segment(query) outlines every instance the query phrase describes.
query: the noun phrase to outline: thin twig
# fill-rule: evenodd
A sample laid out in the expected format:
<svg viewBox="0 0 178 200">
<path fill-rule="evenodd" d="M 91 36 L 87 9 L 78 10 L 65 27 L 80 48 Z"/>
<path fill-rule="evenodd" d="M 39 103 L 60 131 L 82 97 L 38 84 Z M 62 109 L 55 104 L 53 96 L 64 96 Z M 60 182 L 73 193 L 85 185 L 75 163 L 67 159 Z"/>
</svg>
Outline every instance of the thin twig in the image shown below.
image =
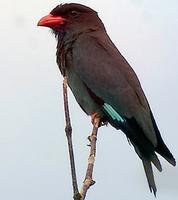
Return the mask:
<svg viewBox="0 0 178 200">
<path fill-rule="evenodd" d="M 63 86 L 63 93 L 64 103 L 65 117 L 66 125 L 65 130 L 68 143 L 69 154 L 70 160 L 71 171 L 72 179 L 73 191 L 74 197 L 73 195 L 74 200 L 80 200 L 81 198 L 81 196 L 78 190 L 77 180 L 76 175 L 75 165 L 73 149 L 72 138 L 72 128 L 70 120 L 69 109 L 68 102 L 67 85 L 67 81 L 66 77 L 64 77 Z"/>
<path fill-rule="evenodd" d="M 88 138 L 90 142 L 89 147 L 90 145 L 90 154 L 88 160 L 88 165 L 84 182 L 83 181 L 83 185 L 80 192 L 81 196 L 81 200 L 84 200 L 86 196 L 86 194 L 88 190 L 95 182 L 92 177 L 93 175 L 93 171 L 94 165 L 96 154 L 96 147 L 97 135 L 98 129 L 100 125 L 100 118 L 98 117 L 94 119 L 94 123 L 92 133 Z"/>
</svg>

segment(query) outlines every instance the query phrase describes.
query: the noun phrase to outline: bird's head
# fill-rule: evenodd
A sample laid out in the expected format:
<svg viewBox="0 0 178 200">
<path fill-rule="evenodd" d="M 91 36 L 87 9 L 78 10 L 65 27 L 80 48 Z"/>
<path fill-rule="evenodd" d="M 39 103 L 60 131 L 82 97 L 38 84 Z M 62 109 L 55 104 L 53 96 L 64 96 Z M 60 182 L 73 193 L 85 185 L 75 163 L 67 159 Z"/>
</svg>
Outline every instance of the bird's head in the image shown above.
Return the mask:
<svg viewBox="0 0 178 200">
<path fill-rule="evenodd" d="M 63 4 L 59 5 L 52 10 L 49 15 L 46 16 L 40 19 L 39 23 L 38 21 L 38 26 L 43 26 L 51 28 L 55 34 L 56 35 L 58 35 L 62 33 L 60 32 L 66 33 L 69 35 L 78 34 L 86 31 L 93 30 L 104 29 L 104 26 L 97 14 L 94 10 L 86 6 L 79 4 L 73 3 L 69 3 L 71 4 Z"/>
</svg>

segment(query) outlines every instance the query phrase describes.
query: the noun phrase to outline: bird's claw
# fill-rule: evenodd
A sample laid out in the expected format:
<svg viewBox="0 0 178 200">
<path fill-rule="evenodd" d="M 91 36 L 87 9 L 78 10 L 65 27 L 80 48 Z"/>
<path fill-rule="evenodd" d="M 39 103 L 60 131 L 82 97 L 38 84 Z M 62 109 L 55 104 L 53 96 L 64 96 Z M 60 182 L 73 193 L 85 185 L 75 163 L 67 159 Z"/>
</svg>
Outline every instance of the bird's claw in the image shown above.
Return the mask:
<svg viewBox="0 0 178 200">
<path fill-rule="evenodd" d="M 94 126 L 98 123 L 98 119 L 100 119 L 101 118 L 99 114 L 96 112 L 92 114 L 91 117 L 91 122 Z"/>
</svg>

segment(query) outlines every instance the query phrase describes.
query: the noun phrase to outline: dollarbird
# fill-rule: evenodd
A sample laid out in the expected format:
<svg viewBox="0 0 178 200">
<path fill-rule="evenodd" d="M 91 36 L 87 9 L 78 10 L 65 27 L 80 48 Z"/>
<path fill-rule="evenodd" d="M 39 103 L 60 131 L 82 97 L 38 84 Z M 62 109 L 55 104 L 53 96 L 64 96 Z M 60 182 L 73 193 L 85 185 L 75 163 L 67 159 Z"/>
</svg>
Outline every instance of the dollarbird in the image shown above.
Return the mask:
<svg viewBox="0 0 178 200">
<path fill-rule="evenodd" d="M 40 19 L 37 26 L 43 26 L 51 28 L 57 39 L 57 63 L 62 74 L 67 78 L 67 82 L 76 100 L 84 112 L 89 115 L 94 119 L 98 115 L 104 123 L 109 123 L 114 127 L 122 131 L 133 146 L 143 165 L 150 190 L 156 196 L 156 187 L 152 168 L 152 164 L 160 171 L 162 171 L 162 167 L 158 158 L 157 153 L 167 160 L 171 164 L 175 166 L 176 162 L 173 156 L 163 140 L 159 131 L 149 104 L 136 74 L 127 61 L 122 55 L 113 43 L 108 35 L 104 26 L 96 11 L 84 5 L 73 3 L 67 4 L 60 4 L 51 11 L 50 14 Z"/>
</svg>

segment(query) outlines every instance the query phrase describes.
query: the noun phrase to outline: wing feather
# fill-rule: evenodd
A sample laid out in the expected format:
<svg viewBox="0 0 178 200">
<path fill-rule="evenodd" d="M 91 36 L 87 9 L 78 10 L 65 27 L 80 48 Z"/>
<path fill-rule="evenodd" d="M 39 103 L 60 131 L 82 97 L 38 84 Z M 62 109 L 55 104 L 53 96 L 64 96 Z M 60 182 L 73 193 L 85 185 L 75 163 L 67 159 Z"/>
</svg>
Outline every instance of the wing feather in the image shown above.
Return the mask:
<svg viewBox="0 0 178 200">
<path fill-rule="evenodd" d="M 156 146 L 157 142 L 156 135 L 152 123 L 150 115 L 150 109 L 145 96 L 142 89 L 139 81 L 135 73 L 128 63 L 114 45 L 106 34 L 103 34 L 101 31 L 94 34 L 91 33 L 81 34 L 74 44 L 73 49 L 73 65 L 74 69 L 81 79 L 87 86 L 93 92 L 100 98 L 110 105 L 121 115 L 127 118 L 134 117 L 139 125 L 140 125 L 144 133 L 151 142 Z"/>
</svg>

